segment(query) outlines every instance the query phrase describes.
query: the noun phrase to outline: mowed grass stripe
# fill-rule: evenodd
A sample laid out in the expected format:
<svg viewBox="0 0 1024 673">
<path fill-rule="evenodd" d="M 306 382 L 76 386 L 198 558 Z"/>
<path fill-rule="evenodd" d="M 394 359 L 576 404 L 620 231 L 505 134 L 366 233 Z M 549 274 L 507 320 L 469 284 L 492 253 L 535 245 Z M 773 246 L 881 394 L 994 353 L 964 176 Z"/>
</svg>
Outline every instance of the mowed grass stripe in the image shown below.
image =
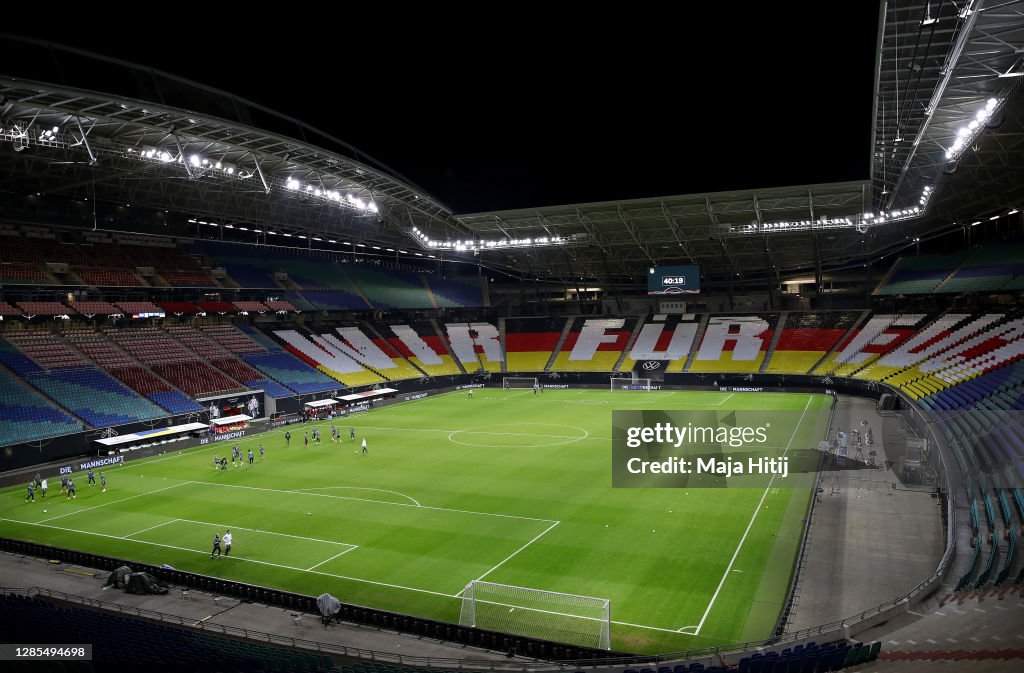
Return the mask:
<svg viewBox="0 0 1024 673">
<path fill-rule="evenodd" d="M 47 503 L 49 515 L 24 502 L 24 488 L 0 493 L 0 514 L 29 523 L 60 514 L 56 525 L 119 536 L 174 519 L 190 519 L 357 545 L 355 550 L 331 559 L 341 548 L 314 548 L 281 567 L 250 562 L 209 563 L 210 529 L 162 525 L 139 536 L 167 545 L 203 551 L 208 556 L 119 539 L 0 521 L 0 534 L 149 561 L 194 564 L 196 571 L 315 595 L 327 590 L 346 601 L 457 622 L 460 601 L 452 598 L 467 582 L 488 572 L 487 580 L 561 592 L 606 597 L 612 600 L 613 644 L 620 649 L 651 652 L 732 642 L 753 631 L 767 634 L 775 624 L 766 609 L 752 614 L 749 607 L 764 581 L 775 582 L 790 571 L 767 572 L 768 559 L 792 559 L 797 541 L 775 535 L 786 523 L 789 498 L 809 495 L 784 489 L 766 499 L 771 508 L 759 515 L 733 567 L 743 571 L 728 578 L 699 637 L 674 632 L 700 620 L 762 494 L 756 489 L 610 489 L 611 410 L 617 408 L 736 410 L 757 418 L 760 410 L 802 410 L 808 403 L 808 395 L 695 392 L 619 392 L 568 390 L 502 400 L 500 390 L 478 391 L 471 400 L 458 392 L 382 409 L 335 422 L 345 439 L 331 443 L 328 422 L 317 423 L 326 441 L 304 448 L 301 439 L 308 426 L 293 426 L 291 447 L 285 447 L 282 429 L 239 440 L 243 450 L 265 445 L 268 459 L 251 467 L 214 471 L 212 454 L 230 452 L 230 446 L 214 445 L 173 453 L 107 470 L 108 493 L 80 487 L 78 500 Z M 812 412 L 828 409 L 829 398 L 815 395 L 793 448 L 812 447 Z M 249 558 L 277 563 L 273 557 L 255 553 L 252 533 L 235 531 Z M 433 594 L 352 580 L 363 578 L 438 592 Z M 102 500 L 140 495 L 169 486 L 176 487 L 109 506 Z M 97 505 L 104 505 L 77 519 L 63 514 Z M 366 436 L 370 455 L 362 456 L 357 446 Z M 357 440 L 348 440 L 348 425 L 356 426 Z"/>
</svg>

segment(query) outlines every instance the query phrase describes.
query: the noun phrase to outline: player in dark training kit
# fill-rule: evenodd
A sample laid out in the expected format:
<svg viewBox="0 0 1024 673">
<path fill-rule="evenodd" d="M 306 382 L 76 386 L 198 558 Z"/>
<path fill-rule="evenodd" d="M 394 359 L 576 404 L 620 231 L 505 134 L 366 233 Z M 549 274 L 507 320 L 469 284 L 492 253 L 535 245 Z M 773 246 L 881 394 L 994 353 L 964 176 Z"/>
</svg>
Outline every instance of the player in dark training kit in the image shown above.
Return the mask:
<svg viewBox="0 0 1024 673">
<path fill-rule="evenodd" d="M 212 560 L 214 557 L 215 553 L 218 559 L 221 557 L 221 542 L 219 533 L 215 533 L 213 542 L 213 546 L 210 557 Z"/>
</svg>

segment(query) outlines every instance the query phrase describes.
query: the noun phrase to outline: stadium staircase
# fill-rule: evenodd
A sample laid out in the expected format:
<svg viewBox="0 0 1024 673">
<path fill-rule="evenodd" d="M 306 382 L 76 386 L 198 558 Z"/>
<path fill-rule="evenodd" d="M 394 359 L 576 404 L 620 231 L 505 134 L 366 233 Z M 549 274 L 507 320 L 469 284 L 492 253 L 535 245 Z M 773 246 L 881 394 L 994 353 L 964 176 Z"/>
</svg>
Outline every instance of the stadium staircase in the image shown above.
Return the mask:
<svg viewBox="0 0 1024 673">
<path fill-rule="evenodd" d="M 425 274 L 421 276 L 421 280 L 426 292 L 432 307 L 435 309 L 439 307 L 437 298 L 434 293 L 432 288 L 428 282 L 426 275 Z"/>
<path fill-rule="evenodd" d="M 563 328 L 559 338 L 545 366 L 545 371 L 550 371 L 568 336 L 574 323 L 574 317 L 568 317 Z"/>
<path fill-rule="evenodd" d="M 764 374 L 768 368 L 777 347 L 780 338 L 784 330 L 790 312 L 783 311 L 779 314 L 775 329 L 773 333 L 772 338 L 758 371 Z"/>
<path fill-rule="evenodd" d="M 645 323 L 644 317 L 638 317 L 635 325 L 627 341 L 613 367 L 612 370 L 618 372 L 622 364 L 630 354 L 635 343 Z"/>
<path fill-rule="evenodd" d="M 499 342 L 502 355 L 503 353 L 503 358 L 501 362 L 501 372 L 505 373 L 509 370 L 507 369 L 508 357 L 508 352 L 506 346 L 506 319 L 503 317 L 498 318 Z"/>
<path fill-rule="evenodd" d="M 836 342 L 808 372 L 812 374 L 825 374 L 825 372 L 818 370 L 832 359 L 836 352 L 848 342 L 868 319 L 872 312 L 871 309 L 864 309 L 857 319 L 848 329 L 845 335 Z"/>
<path fill-rule="evenodd" d="M 690 369 L 692 364 L 695 360 L 701 344 L 705 335 L 710 318 L 710 314 L 702 314 L 701 319 L 693 340 L 682 371 L 687 373 Z"/>
<path fill-rule="evenodd" d="M 434 332 L 434 334 L 438 336 L 445 349 L 448 356 L 457 367 L 461 373 L 468 373 L 460 360 L 455 355 L 447 338 L 436 320 L 430 317 L 429 322 Z M 481 359 L 480 363 L 483 368 L 483 363 Z"/>
<path fill-rule="evenodd" d="M 380 349 L 387 353 L 400 369 L 410 374 L 409 376 L 402 376 L 397 378 L 419 378 L 428 376 L 428 374 L 414 362 L 405 356 L 404 353 L 393 346 L 391 342 L 380 333 L 370 321 L 365 321 L 359 324 L 363 330 Z M 396 377 L 390 377 L 393 381 Z"/>
</svg>

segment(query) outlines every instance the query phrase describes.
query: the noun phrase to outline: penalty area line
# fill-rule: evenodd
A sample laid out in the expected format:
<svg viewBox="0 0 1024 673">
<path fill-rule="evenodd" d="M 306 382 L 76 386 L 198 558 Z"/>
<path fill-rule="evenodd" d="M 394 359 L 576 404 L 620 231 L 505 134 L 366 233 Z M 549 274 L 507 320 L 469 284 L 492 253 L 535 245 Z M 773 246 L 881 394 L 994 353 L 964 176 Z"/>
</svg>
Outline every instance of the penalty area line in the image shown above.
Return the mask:
<svg viewBox="0 0 1024 673">
<path fill-rule="evenodd" d="M 489 575 L 529 546 L 547 533 L 561 522 L 556 521 L 547 528 L 490 569 L 473 581 L 479 581 Z M 454 595 L 457 597 L 461 596 L 464 591 L 464 588 Z"/>
<path fill-rule="evenodd" d="M 404 590 L 435 595 L 447 598 L 456 598 L 452 594 L 389 583 L 342 575 L 270 562 L 232 555 L 228 558 L 233 560 L 317 575 Z M 134 539 L 123 536 L 119 536 L 40 523 L 29 522 L 0 517 L 0 521 L 6 521 L 12 523 L 48 528 L 92 536 L 124 541 L 152 546 L 205 555 L 206 551 L 173 545 Z"/>
</svg>

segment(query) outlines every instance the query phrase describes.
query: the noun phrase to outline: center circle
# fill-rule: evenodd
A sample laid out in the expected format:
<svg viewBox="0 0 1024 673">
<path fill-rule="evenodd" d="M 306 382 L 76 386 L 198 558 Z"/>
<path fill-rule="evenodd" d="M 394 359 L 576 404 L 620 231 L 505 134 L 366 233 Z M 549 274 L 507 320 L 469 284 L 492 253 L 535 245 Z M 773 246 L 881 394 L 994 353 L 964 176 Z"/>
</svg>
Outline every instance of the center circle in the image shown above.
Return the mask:
<svg viewBox="0 0 1024 673">
<path fill-rule="evenodd" d="M 556 446 L 577 442 L 589 437 L 589 432 L 579 427 L 561 424 L 525 423 L 497 424 L 471 427 L 449 433 L 448 439 L 454 443 L 467 446 L 487 448 L 538 448 Z"/>
</svg>

